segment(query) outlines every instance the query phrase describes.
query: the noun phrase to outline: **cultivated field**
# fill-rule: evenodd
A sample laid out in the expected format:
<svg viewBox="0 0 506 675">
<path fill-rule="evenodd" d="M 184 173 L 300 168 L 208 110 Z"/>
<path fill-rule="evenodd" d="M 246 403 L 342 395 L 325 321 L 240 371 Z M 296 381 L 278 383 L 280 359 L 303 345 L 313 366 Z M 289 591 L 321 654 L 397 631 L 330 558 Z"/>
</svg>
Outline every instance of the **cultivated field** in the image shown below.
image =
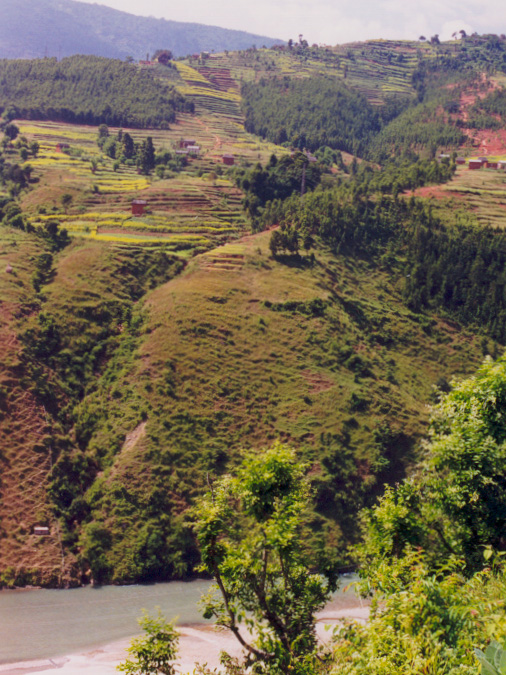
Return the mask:
<svg viewBox="0 0 506 675">
<path fill-rule="evenodd" d="M 193 138 L 201 149 L 199 157 L 191 158 L 184 170 L 164 179 L 138 174 L 136 167 L 123 164 L 114 171 L 113 160 L 102 153 L 96 143 L 97 128 L 49 122 L 19 121 L 20 133 L 30 141 L 35 140 L 41 145 L 38 155 L 28 161 L 32 168 L 32 189 L 23 196 L 23 208 L 33 226 L 41 226 L 50 219 L 56 219 L 67 228 L 70 235 L 123 244 L 164 244 L 168 249 L 184 256 L 213 247 L 242 234 L 249 227 L 242 208 L 242 194 L 227 175 L 222 158 L 223 153 L 233 154 L 237 164 L 264 163 L 276 148 L 245 133 L 239 121 L 207 113 L 182 115 L 170 130 L 128 130 L 136 143 L 151 135 L 156 149 L 176 150 L 182 138 Z M 132 217 L 131 200 L 141 198 L 148 202 L 143 217 Z M 65 194 L 73 195 L 68 209 L 63 209 L 61 198 Z M 63 152 L 56 147 L 62 143 L 71 146 Z M 116 134 L 118 129 L 110 128 L 111 135 Z M 92 171 L 92 160 L 97 166 Z"/>
</svg>

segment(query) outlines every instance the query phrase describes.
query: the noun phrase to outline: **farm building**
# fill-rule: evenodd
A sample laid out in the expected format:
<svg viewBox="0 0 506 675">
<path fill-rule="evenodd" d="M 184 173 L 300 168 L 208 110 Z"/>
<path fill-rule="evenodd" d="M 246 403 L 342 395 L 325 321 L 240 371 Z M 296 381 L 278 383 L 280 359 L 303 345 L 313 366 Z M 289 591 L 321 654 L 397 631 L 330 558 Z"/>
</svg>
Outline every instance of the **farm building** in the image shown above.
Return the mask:
<svg viewBox="0 0 506 675">
<path fill-rule="evenodd" d="M 234 155 L 230 154 L 224 154 L 222 157 L 223 164 L 231 166 L 232 165 L 234 165 L 235 160 Z"/>
<path fill-rule="evenodd" d="M 470 159 L 468 165 L 469 170 L 474 170 L 481 169 L 483 165 L 482 161 L 479 159 Z"/>
<path fill-rule="evenodd" d="M 132 201 L 131 209 L 132 207 L 132 215 L 137 216 L 141 216 L 144 214 L 144 210 L 147 204 L 147 201 L 139 199 L 136 199 Z"/>
<path fill-rule="evenodd" d="M 175 154 L 181 156 L 186 156 L 189 154 L 187 149 L 180 149 L 175 151 Z"/>
<path fill-rule="evenodd" d="M 502 160 L 497 162 L 497 168 L 501 170 L 504 170 L 506 167 L 506 161 Z"/>
<path fill-rule="evenodd" d="M 49 527 L 45 526 L 34 526 L 33 530 L 33 534 L 39 536 L 47 536 L 51 533 Z"/>
<path fill-rule="evenodd" d="M 492 169 L 496 169 L 498 168 L 498 164 L 499 163 L 495 162 L 488 161 L 486 165 L 488 169 L 489 168 Z"/>
<path fill-rule="evenodd" d="M 455 161 L 457 165 L 465 165 L 466 161 L 465 157 L 457 157 Z"/>
<path fill-rule="evenodd" d="M 59 152 L 63 152 L 64 150 L 68 150 L 70 147 L 71 146 L 67 143 L 58 142 L 56 146 L 56 151 Z"/>
<path fill-rule="evenodd" d="M 441 161 L 446 159 L 450 160 L 451 156 L 449 154 L 441 153 L 443 154 L 439 154 L 437 157 L 438 162 L 442 162 Z"/>
<path fill-rule="evenodd" d="M 190 145 L 185 149 L 187 149 L 189 154 L 194 156 L 198 156 L 200 153 L 200 146 L 196 145 Z"/>
<path fill-rule="evenodd" d="M 188 148 L 189 146 L 193 146 L 196 144 L 196 140 L 194 139 L 181 139 L 180 142 L 180 148 Z"/>
</svg>

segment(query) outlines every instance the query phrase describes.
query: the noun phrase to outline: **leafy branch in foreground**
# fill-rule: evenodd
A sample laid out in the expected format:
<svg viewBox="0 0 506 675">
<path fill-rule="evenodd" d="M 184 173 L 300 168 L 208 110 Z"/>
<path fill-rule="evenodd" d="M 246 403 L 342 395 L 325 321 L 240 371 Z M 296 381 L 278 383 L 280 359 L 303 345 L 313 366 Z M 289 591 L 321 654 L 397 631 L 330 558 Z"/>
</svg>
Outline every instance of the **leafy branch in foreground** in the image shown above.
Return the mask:
<svg viewBox="0 0 506 675">
<path fill-rule="evenodd" d="M 302 465 L 296 462 L 293 450 L 279 443 L 267 451 L 248 455 L 234 477 L 225 476 L 212 485 L 209 492 L 195 507 L 196 529 L 204 567 L 214 578 L 217 585 L 204 600 L 205 618 L 217 618 L 218 624 L 229 628 L 240 642 L 246 654 L 245 667 L 251 666 L 255 673 L 279 674 L 289 672 L 301 674 L 313 669 L 320 657 L 315 630 L 315 612 L 324 606 L 330 594 L 336 587 L 336 575 L 329 571 L 325 577 L 311 572 L 308 558 L 304 551 L 301 523 L 310 498 L 310 490 Z"/>
<path fill-rule="evenodd" d="M 138 621 L 141 628 L 145 631 L 146 635 L 132 640 L 130 645 L 127 649 L 128 654 L 133 658 L 129 659 L 117 666 L 117 670 L 124 672 L 128 675 L 149 675 L 159 673 L 166 675 L 174 675 L 175 671 L 174 659 L 176 658 L 179 639 L 179 634 L 174 625 L 174 621 L 168 622 L 158 608 L 157 616 L 151 616 L 144 609 L 142 617 Z"/>
</svg>

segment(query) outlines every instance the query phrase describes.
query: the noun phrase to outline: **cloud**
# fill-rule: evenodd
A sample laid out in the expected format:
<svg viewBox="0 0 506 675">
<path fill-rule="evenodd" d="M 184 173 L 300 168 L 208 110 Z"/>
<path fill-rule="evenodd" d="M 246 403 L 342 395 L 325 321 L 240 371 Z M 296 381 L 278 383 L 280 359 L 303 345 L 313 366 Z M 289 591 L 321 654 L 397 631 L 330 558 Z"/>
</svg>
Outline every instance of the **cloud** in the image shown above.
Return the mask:
<svg viewBox="0 0 506 675">
<path fill-rule="evenodd" d="M 309 42 L 333 44 L 378 38 L 418 39 L 421 34 L 429 37 L 437 32 L 442 39 L 449 39 L 454 31 L 463 29 L 469 32 L 504 32 L 506 27 L 497 25 L 504 16 L 504 0 L 407 0 L 297 0 L 213 0 L 187 0 L 180 2 L 161 0 L 146 0 L 141 4 L 136 0 L 101 0 L 102 4 L 135 14 L 149 15 L 180 21 L 187 21 L 231 28 L 284 39 L 297 39 L 301 32 Z"/>
</svg>

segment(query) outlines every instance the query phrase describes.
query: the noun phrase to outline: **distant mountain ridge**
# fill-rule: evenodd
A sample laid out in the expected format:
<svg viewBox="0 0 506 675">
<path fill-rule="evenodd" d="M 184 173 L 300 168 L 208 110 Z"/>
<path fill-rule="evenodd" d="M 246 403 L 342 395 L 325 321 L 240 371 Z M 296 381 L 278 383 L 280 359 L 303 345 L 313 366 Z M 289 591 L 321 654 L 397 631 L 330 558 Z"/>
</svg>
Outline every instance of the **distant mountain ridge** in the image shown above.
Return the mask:
<svg viewBox="0 0 506 675">
<path fill-rule="evenodd" d="M 140 60 L 160 48 L 168 48 L 177 56 L 203 51 L 241 50 L 254 46 L 272 46 L 283 41 L 254 34 L 195 23 L 188 23 L 138 16 L 97 4 L 91 4 L 69 0 L 2 0 L 2 20 L 0 24 L 0 58 L 40 58 L 46 56 L 62 57 L 77 54 L 90 54 L 122 59 L 129 55 Z"/>
</svg>

